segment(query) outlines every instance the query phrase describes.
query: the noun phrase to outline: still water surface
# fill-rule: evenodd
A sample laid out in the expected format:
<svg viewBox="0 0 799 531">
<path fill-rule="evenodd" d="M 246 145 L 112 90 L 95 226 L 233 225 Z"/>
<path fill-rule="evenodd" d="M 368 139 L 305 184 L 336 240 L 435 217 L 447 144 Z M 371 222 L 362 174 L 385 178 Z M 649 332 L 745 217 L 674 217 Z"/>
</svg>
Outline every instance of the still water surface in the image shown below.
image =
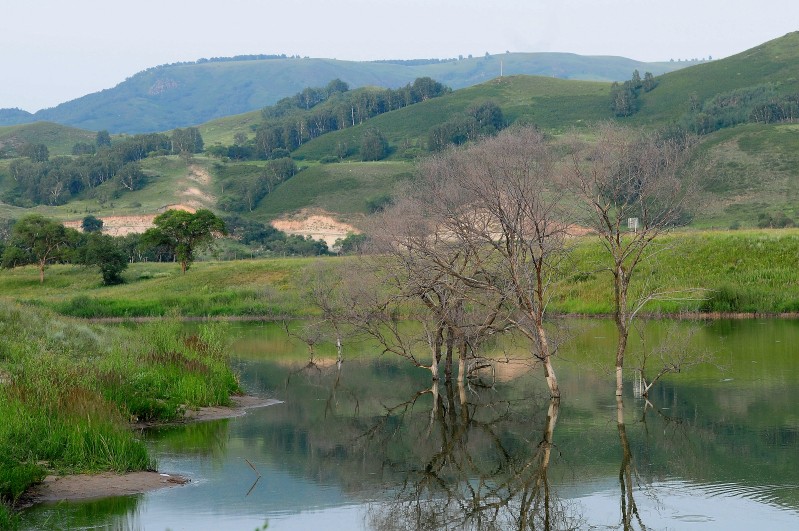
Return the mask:
<svg viewBox="0 0 799 531">
<path fill-rule="evenodd" d="M 748 320 L 703 324 L 650 322 L 632 348 L 635 353 L 686 340 L 696 353 L 711 352 L 715 361 L 658 382 L 648 401 L 633 396 L 632 381 L 622 403 L 616 402 L 610 366 L 615 334 L 611 322 L 571 321 L 564 332 L 557 366 L 564 396 L 558 405 L 549 401 L 542 375 L 523 363 L 503 363 L 472 385 L 431 387 L 429 372 L 412 367 L 406 360 L 376 355 L 369 345 L 345 344 L 345 361 L 339 369 L 325 348 L 314 364 L 309 364 L 305 347 L 291 342 L 279 327 L 269 324 L 234 325 L 233 357 L 247 392 L 282 399 L 283 403 L 252 411 L 240 418 L 152 430 L 145 434 L 162 471 L 190 476 L 191 485 L 136 496 L 38 506 L 24 514 L 27 529 L 215 529 L 252 530 L 268 524 L 269 530 L 344 529 L 799 529 L 799 320 Z M 497 357 L 520 357 L 514 344 L 495 344 Z"/>
</svg>

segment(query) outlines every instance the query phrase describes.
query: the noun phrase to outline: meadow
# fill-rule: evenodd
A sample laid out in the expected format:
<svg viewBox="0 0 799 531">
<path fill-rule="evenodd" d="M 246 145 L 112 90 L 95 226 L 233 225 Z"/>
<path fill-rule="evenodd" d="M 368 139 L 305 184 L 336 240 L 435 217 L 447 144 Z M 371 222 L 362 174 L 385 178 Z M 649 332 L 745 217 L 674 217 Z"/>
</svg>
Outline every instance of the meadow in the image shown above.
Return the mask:
<svg viewBox="0 0 799 531">
<path fill-rule="evenodd" d="M 123 273 L 124 285 L 103 287 L 95 270 L 73 265 L 54 265 L 47 270 L 44 285 L 39 284 L 36 270 L 32 266 L 4 271 L 0 275 L 0 299 L 25 303 L 74 317 L 95 318 L 158 317 L 172 315 L 184 317 L 240 317 L 272 319 L 309 317 L 316 311 L 305 296 L 316 263 L 320 261 L 347 275 L 357 257 L 273 258 L 226 261 L 197 261 L 184 276 L 176 263 L 134 263 Z M 633 281 L 632 288 L 638 294 L 659 291 L 678 292 L 677 296 L 657 298 L 646 304 L 644 311 L 653 314 L 690 312 L 787 313 L 799 311 L 799 228 L 728 231 L 687 230 L 667 234 L 655 242 L 651 258 L 644 262 Z M 554 314 L 605 315 L 612 311 L 612 283 L 605 255 L 597 237 L 588 236 L 570 240 L 570 256 L 559 272 L 548 311 Z M 686 298 L 688 290 L 701 290 Z"/>
</svg>

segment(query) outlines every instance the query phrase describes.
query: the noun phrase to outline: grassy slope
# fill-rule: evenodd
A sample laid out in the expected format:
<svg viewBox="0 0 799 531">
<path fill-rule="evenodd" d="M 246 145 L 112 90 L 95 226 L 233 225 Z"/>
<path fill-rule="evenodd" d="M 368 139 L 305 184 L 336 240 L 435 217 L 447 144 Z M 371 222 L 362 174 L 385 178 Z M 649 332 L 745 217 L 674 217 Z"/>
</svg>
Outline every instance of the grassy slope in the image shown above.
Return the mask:
<svg viewBox="0 0 799 531">
<path fill-rule="evenodd" d="M 762 125 L 758 124 L 749 124 L 716 132 L 703 140 L 693 169 L 700 174 L 703 189 L 701 207 L 696 214 L 694 225 L 701 227 L 727 227 L 736 222 L 743 226 L 755 226 L 761 213 L 776 214 L 780 212 L 799 222 L 799 124 Z"/>
<path fill-rule="evenodd" d="M 453 115 L 464 112 L 473 105 L 489 100 L 496 102 L 502 109 L 509 122 L 521 121 L 527 123 L 534 123 L 547 130 L 562 131 L 581 123 L 612 118 L 608 103 L 609 85 L 601 82 L 573 81 L 531 76 L 512 76 L 493 80 L 474 87 L 459 90 L 447 95 L 375 117 L 362 125 L 327 134 L 305 144 L 295 152 L 297 157 L 315 160 L 334 152 L 337 144 L 342 141 L 352 148 L 357 148 L 365 128 L 379 128 L 394 149 L 403 145 L 425 147 L 430 129 L 451 119 Z"/>
<path fill-rule="evenodd" d="M 639 124 L 660 124 L 675 121 L 688 110 L 689 96 L 696 95 L 701 102 L 716 94 L 730 91 L 738 88 L 749 87 L 766 83 L 774 83 L 778 91 L 785 93 L 799 93 L 799 32 L 793 32 L 736 55 L 724 59 L 702 64 L 660 76 L 658 85 L 653 91 L 642 95 L 642 108 L 630 121 Z"/>
<path fill-rule="evenodd" d="M 49 122 L 38 122 L 31 124 L 8 126 L 0 126 L 0 147 L 6 145 L 18 147 L 27 143 L 43 144 L 47 145 L 51 156 L 71 154 L 72 147 L 78 142 L 85 142 L 94 143 L 96 133 Z"/>
<path fill-rule="evenodd" d="M 353 162 L 346 163 L 315 165 L 304 170 L 280 186 L 271 194 L 265 197 L 254 211 L 254 216 L 263 222 L 303 208 L 321 209 L 348 217 L 367 213 L 367 204 L 369 200 L 391 193 L 397 184 L 409 178 L 414 170 L 414 165 L 406 162 Z"/>
</svg>

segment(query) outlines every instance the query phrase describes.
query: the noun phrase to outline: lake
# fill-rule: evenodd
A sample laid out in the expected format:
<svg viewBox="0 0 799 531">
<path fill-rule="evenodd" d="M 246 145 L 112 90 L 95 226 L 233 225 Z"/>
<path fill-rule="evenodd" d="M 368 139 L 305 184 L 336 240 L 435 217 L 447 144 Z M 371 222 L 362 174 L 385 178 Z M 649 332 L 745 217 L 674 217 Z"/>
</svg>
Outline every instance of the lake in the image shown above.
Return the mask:
<svg viewBox="0 0 799 531">
<path fill-rule="evenodd" d="M 231 324 L 233 360 L 248 393 L 280 399 L 282 403 L 248 412 L 240 418 L 154 429 L 143 433 L 163 471 L 190 476 L 190 485 L 135 496 L 36 506 L 23 513 L 23 529 L 228 529 L 232 530 L 379 529 L 799 529 L 799 320 L 722 320 L 705 323 L 657 321 L 645 323 L 631 346 L 630 364 L 641 352 L 652 352 L 647 365 L 655 373 L 657 354 L 667 347 L 713 360 L 659 380 L 646 400 L 634 395 L 632 375 L 622 401 L 616 401 L 611 365 L 616 331 L 609 320 L 569 320 L 558 324 L 559 352 L 555 363 L 563 393 L 559 404 L 550 402 L 542 374 L 526 358 L 523 346 L 510 339 L 494 342 L 491 356 L 502 361 L 466 385 L 431 385 L 429 372 L 364 343 L 344 342 L 344 364 L 337 366 L 331 345 L 322 345 L 311 364 L 304 344 L 290 340 L 277 324 Z"/>
</svg>

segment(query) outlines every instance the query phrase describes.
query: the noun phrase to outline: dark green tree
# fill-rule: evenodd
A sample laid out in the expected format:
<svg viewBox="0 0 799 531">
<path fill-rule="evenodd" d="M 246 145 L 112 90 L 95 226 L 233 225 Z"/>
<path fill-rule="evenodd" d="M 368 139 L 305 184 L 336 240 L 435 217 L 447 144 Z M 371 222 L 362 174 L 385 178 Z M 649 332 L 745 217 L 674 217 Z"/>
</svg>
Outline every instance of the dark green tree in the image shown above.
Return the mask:
<svg viewBox="0 0 799 531">
<path fill-rule="evenodd" d="M 109 132 L 106 130 L 102 130 L 97 132 L 95 139 L 95 143 L 97 147 L 111 147 L 111 138 Z"/>
<path fill-rule="evenodd" d="M 103 227 L 103 221 L 93 215 L 88 215 L 83 218 L 81 225 L 82 230 L 86 233 L 101 232 Z"/>
<path fill-rule="evenodd" d="M 37 143 L 27 143 L 21 149 L 21 154 L 34 162 L 46 162 L 49 158 L 49 150 L 45 144 Z"/>
<path fill-rule="evenodd" d="M 644 92 L 648 92 L 654 89 L 657 85 L 657 81 L 651 72 L 646 72 L 642 83 L 642 87 Z"/>
<path fill-rule="evenodd" d="M 194 127 L 189 127 L 185 129 L 175 129 L 172 134 L 171 138 L 172 146 L 172 152 L 175 154 L 182 154 L 182 155 L 198 153 L 202 152 L 204 144 L 201 134 L 198 128 Z"/>
<path fill-rule="evenodd" d="M 90 143 L 84 142 L 79 142 L 74 144 L 71 151 L 72 155 L 78 156 L 83 155 L 91 155 L 95 153 L 96 149 L 95 145 Z"/>
<path fill-rule="evenodd" d="M 9 268 L 31 264 L 38 264 L 40 275 L 40 283 L 44 283 L 44 271 L 47 265 L 61 259 L 68 246 L 69 236 L 64 226 L 60 223 L 50 220 L 39 214 L 32 214 L 21 219 L 13 226 L 11 237 L 2 256 L 2 267 Z"/>
<path fill-rule="evenodd" d="M 382 133 L 377 128 L 368 128 L 363 134 L 361 140 L 360 153 L 363 161 L 373 161 L 380 160 L 386 157 L 388 153 L 388 142 Z"/>
<path fill-rule="evenodd" d="M 115 285 L 123 282 L 121 275 L 124 270 L 128 267 L 128 258 L 126 253 L 118 243 L 116 239 L 110 236 L 97 233 L 93 233 L 88 237 L 83 254 L 83 264 L 89 266 L 95 266 L 99 267 L 103 280 L 103 284 L 108 285 Z"/>
<path fill-rule="evenodd" d="M 164 246 L 170 249 L 180 263 L 182 272 L 186 272 L 195 259 L 195 252 L 211 245 L 216 234 L 226 234 L 225 222 L 207 209 L 201 209 L 194 213 L 180 210 L 168 210 L 154 219 L 155 227 L 147 230 L 143 235 L 142 239 L 144 243 L 153 247 Z"/>
</svg>

